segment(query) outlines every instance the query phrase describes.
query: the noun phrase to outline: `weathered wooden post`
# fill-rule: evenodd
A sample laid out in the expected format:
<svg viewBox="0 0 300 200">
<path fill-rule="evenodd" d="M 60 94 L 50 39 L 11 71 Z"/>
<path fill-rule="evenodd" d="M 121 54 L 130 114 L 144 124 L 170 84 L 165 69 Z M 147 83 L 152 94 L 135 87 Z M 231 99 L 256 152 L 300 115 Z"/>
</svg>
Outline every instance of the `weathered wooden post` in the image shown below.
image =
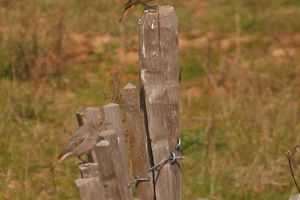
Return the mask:
<svg viewBox="0 0 300 200">
<path fill-rule="evenodd" d="M 152 174 L 147 171 L 151 168 L 151 164 L 148 152 L 148 144 L 145 125 L 143 116 L 141 112 L 140 105 L 140 101 L 137 88 L 132 84 L 127 84 L 123 89 L 124 107 L 126 115 L 126 119 L 128 131 L 129 141 L 132 161 L 133 175 L 136 176 L 137 192 L 137 197 L 142 200 L 153 200 L 154 194 L 154 188 L 152 183 L 153 179 Z"/>
<path fill-rule="evenodd" d="M 114 103 L 110 103 L 104 106 L 103 107 L 104 114 L 105 116 L 105 120 L 111 124 L 115 130 L 119 139 L 120 147 L 121 149 L 125 149 L 125 137 L 123 125 L 121 114 L 120 107 L 118 104 Z"/>
<path fill-rule="evenodd" d="M 82 177 L 83 178 L 99 177 L 100 181 L 102 179 L 101 174 L 99 171 L 99 168 L 97 163 L 82 163 L 84 164 L 80 164 L 79 167 Z"/>
<path fill-rule="evenodd" d="M 96 163 L 86 163 L 79 165 L 79 168 L 82 176 L 81 178 L 76 180 L 75 183 L 78 189 L 81 200 L 92 200 L 96 199 L 101 200 L 106 200 L 105 190 L 104 188 L 102 179 L 101 174 L 99 171 L 98 164 Z"/>
<path fill-rule="evenodd" d="M 121 199 L 120 193 L 118 185 L 116 172 L 115 172 L 113 164 L 112 156 L 112 149 L 110 144 L 108 140 L 103 140 L 98 143 L 97 143 L 92 152 L 94 161 L 98 163 L 99 171 L 101 172 L 104 186 L 108 200 L 114 200 Z M 105 134 L 104 137 L 106 137 Z"/>
<path fill-rule="evenodd" d="M 87 108 L 86 109 L 86 121 L 91 123 L 93 124 L 100 123 L 102 120 L 104 123 L 105 119 L 104 121 L 104 116 L 103 112 L 100 107 L 89 107 Z"/>
<path fill-rule="evenodd" d="M 167 6 L 160 6 L 156 9 L 149 9 L 144 11 L 144 15 L 140 22 L 140 66 L 141 70 L 140 74 L 145 94 L 145 100 L 149 131 L 153 155 L 154 165 L 161 164 L 166 160 L 171 160 L 174 162 L 164 162 L 164 165 L 159 170 L 159 176 L 155 184 L 155 194 L 157 200 L 180 200 L 180 171 L 176 157 L 176 149 L 178 149 L 179 131 L 179 73 L 180 75 L 179 62 L 178 33 L 178 20 L 173 7 Z M 171 158 L 169 154 L 174 153 Z"/>
<path fill-rule="evenodd" d="M 101 185 L 99 180 L 97 177 L 94 177 L 90 178 L 81 178 L 76 180 L 75 183 L 78 189 L 80 197 L 81 200 L 107 200 L 101 190 Z"/>
<path fill-rule="evenodd" d="M 133 198 L 130 188 L 127 187 L 129 182 L 128 177 L 128 171 L 124 165 L 124 160 L 122 152 L 126 149 L 120 149 L 120 145 L 118 137 L 118 135 L 114 129 L 110 130 L 106 131 L 101 134 L 109 143 L 110 148 L 108 149 L 111 153 L 110 162 L 112 162 L 112 168 L 116 177 L 117 184 L 117 188 L 120 195 L 119 199 L 126 200 L 132 200 Z"/>
<path fill-rule="evenodd" d="M 80 165 L 79 166 L 79 170 L 80 168 L 81 175 L 83 179 L 90 178 L 98 178 L 98 190 L 99 190 L 101 194 L 99 198 L 101 199 L 103 198 L 107 199 L 106 196 L 106 192 L 103 183 L 103 181 L 101 173 L 99 170 L 99 168 L 98 163 L 85 163 Z"/>
</svg>

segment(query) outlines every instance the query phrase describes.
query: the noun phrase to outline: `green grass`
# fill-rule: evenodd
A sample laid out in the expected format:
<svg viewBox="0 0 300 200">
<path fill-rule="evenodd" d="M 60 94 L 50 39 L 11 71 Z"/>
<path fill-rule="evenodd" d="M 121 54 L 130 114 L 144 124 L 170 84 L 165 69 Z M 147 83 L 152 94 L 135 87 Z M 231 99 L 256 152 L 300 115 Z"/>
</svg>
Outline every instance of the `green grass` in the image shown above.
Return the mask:
<svg viewBox="0 0 300 200">
<path fill-rule="evenodd" d="M 289 195 L 296 192 L 289 173 L 284 153 L 293 145 L 298 143 L 300 130 L 299 77 L 300 5 L 298 0 L 232 1 L 227 0 L 215 1 L 191 1 L 162 1 L 162 4 L 171 4 L 176 8 L 180 24 L 180 62 L 182 67 L 181 98 L 181 129 L 183 145 L 183 153 L 187 158 L 182 162 L 183 186 L 183 200 L 192 200 L 207 196 L 211 199 L 242 200 L 288 199 Z M 127 36 L 126 41 L 122 43 L 118 20 L 121 13 L 121 2 L 98 0 L 84 2 L 75 0 L 56 1 L 41 0 L 25 1 L 10 0 L 7 8 L 0 10 L 0 173 L 0 192 L 5 199 L 79 199 L 74 182 L 79 176 L 76 159 L 71 159 L 53 169 L 52 164 L 68 139 L 77 126 L 74 114 L 77 110 L 90 106 L 100 106 L 110 102 L 116 94 L 111 88 L 119 89 L 129 82 L 138 82 L 138 62 L 128 54 L 136 55 L 138 50 L 137 31 L 137 20 L 141 13 L 142 7 L 134 8 L 127 17 L 125 28 Z M 122 47 L 125 43 L 127 60 L 122 60 Z M 112 37 L 106 41 L 107 36 Z"/>
</svg>

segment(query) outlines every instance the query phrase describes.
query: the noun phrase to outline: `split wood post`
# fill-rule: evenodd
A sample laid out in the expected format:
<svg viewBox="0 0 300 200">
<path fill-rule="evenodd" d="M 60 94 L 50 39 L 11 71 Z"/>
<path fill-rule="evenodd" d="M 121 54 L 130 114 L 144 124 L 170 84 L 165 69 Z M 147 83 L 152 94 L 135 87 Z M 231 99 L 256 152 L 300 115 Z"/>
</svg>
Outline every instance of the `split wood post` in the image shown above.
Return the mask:
<svg viewBox="0 0 300 200">
<path fill-rule="evenodd" d="M 101 195 L 100 197 L 99 195 L 99 199 L 107 199 L 106 196 L 106 192 L 104 187 L 101 172 L 100 174 L 98 163 L 84 163 L 80 165 L 79 164 L 79 168 L 81 173 L 82 179 L 93 178 L 98 178 L 98 190 L 100 191 Z"/>
<path fill-rule="evenodd" d="M 144 200 L 153 200 L 154 194 L 154 190 L 152 182 L 153 180 L 152 173 L 147 172 L 151 168 L 150 159 L 148 153 L 148 144 L 145 125 L 143 116 L 140 107 L 139 97 L 137 89 L 135 85 L 128 83 L 123 89 L 124 108 L 126 115 L 126 121 L 128 130 L 128 134 L 132 161 L 133 175 L 141 178 L 149 178 L 149 181 L 145 181 L 137 182 L 137 198 Z"/>
<path fill-rule="evenodd" d="M 103 107 L 103 108 L 105 119 L 107 122 L 111 123 L 112 126 L 115 130 L 117 134 L 119 143 L 120 143 L 120 148 L 126 150 L 125 143 L 125 137 L 123 125 L 120 108 L 119 104 L 114 103 L 110 103 L 104 106 Z"/>
<path fill-rule="evenodd" d="M 120 149 L 120 146 L 118 136 L 115 130 L 111 129 L 101 133 L 101 136 L 105 138 L 109 143 L 111 154 L 110 161 L 111 159 L 113 169 L 116 176 L 117 184 L 120 195 L 121 198 L 115 200 L 132 200 L 133 198 L 130 188 L 128 186 L 129 181 L 128 180 L 128 171 L 124 165 L 124 158 L 122 158 L 122 151 L 124 151 L 124 149 Z"/>
<path fill-rule="evenodd" d="M 92 152 L 93 155 L 93 159 L 98 163 L 99 171 L 101 172 L 104 186 L 108 200 L 116 200 L 121 199 L 120 193 L 117 181 L 116 173 L 113 166 L 112 153 L 111 145 L 110 144 L 108 140 L 103 140 L 98 143 L 97 143 Z"/>
<path fill-rule="evenodd" d="M 95 177 L 99 177 L 100 181 L 102 179 L 101 177 L 101 173 L 99 171 L 98 163 L 84 163 L 79 165 L 79 169 L 81 173 L 82 178 L 88 178 Z"/>
<path fill-rule="evenodd" d="M 96 124 L 101 122 L 102 120 L 104 123 L 105 119 L 104 121 L 104 115 L 102 111 L 99 107 L 88 107 L 87 106 L 85 115 L 86 117 L 86 123 Z M 93 158 L 92 153 L 88 153 L 87 155 L 89 163 L 90 162 L 95 162 L 95 160 Z"/>
<path fill-rule="evenodd" d="M 92 124 L 98 124 L 102 121 L 103 122 L 105 121 L 103 112 L 100 107 L 90 107 L 86 108 L 86 121 Z"/>
<path fill-rule="evenodd" d="M 179 73 L 180 75 L 179 62 L 178 33 L 178 20 L 173 7 L 167 6 L 160 6 L 156 9 L 148 9 L 144 11 L 144 14 L 139 24 L 140 28 L 140 66 L 141 70 L 140 74 L 144 90 L 149 132 L 151 143 L 154 163 L 155 165 L 159 163 L 175 151 L 179 137 Z M 161 168 L 158 179 L 155 186 L 156 200 L 180 200 L 180 169 L 176 164 L 172 165 L 169 161 Z"/>
<path fill-rule="evenodd" d="M 101 185 L 99 180 L 97 177 L 93 177 L 91 178 L 81 178 L 76 180 L 75 183 L 78 189 L 80 197 L 81 200 L 107 200 L 104 195 L 101 191 Z"/>
<path fill-rule="evenodd" d="M 121 112 L 119 104 L 114 103 L 110 103 L 104 106 L 103 105 L 103 110 L 105 118 L 105 121 L 111 124 L 114 130 L 116 131 L 118 144 L 120 150 L 122 162 L 124 173 L 124 178 L 123 178 L 127 183 L 128 185 L 129 181 L 129 172 L 127 152 L 127 148 L 125 142 L 125 135 L 122 118 L 121 116 Z M 129 194 L 128 194 L 131 198 L 132 196 L 130 187 L 128 190 Z"/>
</svg>

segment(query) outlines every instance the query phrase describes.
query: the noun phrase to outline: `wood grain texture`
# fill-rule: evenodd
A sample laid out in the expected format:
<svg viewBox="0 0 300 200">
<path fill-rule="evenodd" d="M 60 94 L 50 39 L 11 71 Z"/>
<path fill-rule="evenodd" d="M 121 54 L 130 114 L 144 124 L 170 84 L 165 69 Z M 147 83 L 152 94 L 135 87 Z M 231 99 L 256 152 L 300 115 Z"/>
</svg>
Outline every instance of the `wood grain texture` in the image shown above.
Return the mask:
<svg viewBox="0 0 300 200">
<path fill-rule="evenodd" d="M 80 164 L 79 167 L 80 173 L 81 171 L 82 178 L 86 178 L 97 177 L 101 176 L 101 173 L 99 172 L 99 168 L 97 163 L 82 163 L 84 164 Z"/>
<path fill-rule="evenodd" d="M 97 143 L 92 152 L 93 158 L 98 164 L 99 170 L 101 172 L 103 181 L 104 188 L 108 199 L 115 200 L 121 199 L 121 197 L 118 185 L 116 171 L 115 173 L 112 157 L 112 151 L 110 143 L 106 140 L 103 140 L 98 143 Z"/>
<path fill-rule="evenodd" d="M 103 193 L 101 191 L 101 187 L 99 179 L 96 177 L 92 177 L 94 178 L 85 178 L 77 179 L 75 182 L 76 185 L 78 189 L 80 198 L 82 200 L 107 200 Z"/>
<path fill-rule="evenodd" d="M 105 121 L 103 112 L 100 107 L 87 107 L 86 110 L 86 120 L 87 122 L 92 124 L 92 125 L 97 127 L 100 128 L 100 125 Z"/>
<path fill-rule="evenodd" d="M 124 179 L 128 184 L 129 182 L 129 170 L 127 148 L 125 142 L 125 135 L 121 112 L 119 104 L 111 103 L 104 106 L 103 105 L 103 110 L 106 122 L 110 123 L 115 131 L 116 133 L 118 144 L 120 151 L 123 169 L 124 173 Z M 130 195 L 131 197 L 131 193 L 130 191 Z"/>
<path fill-rule="evenodd" d="M 145 200 L 153 200 L 154 194 L 154 190 L 152 182 L 153 178 L 151 173 L 147 172 L 151 167 L 148 152 L 148 144 L 145 125 L 144 124 L 144 119 L 140 107 L 139 99 L 139 95 L 136 87 L 132 84 L 127 84 L 123 89 L 124 106 L 126 117 L 126 124 L 127 124 L 129 140 L 131 156 L 132 161 L 133 175 L 143 178 L 146 177 L 150 178 L 150 181 L 146 181 L 140 182 L 137 186 L 137 198 Z"/>
<path fill-rule="evenodd" d="M 98 107 L 88 107 L 87 106 L 85 115 L 86 117 L 86 122 L 84 123 L 89 123 L 94 127 L 100 131 L 101 125 L 100 127 L 100 123 L 105 121 L 103 111 Z M 88 160 L 90 162 L 97 162 L 93 159 L 92 152 L 87 154 Z"/>
<path fill-rule="evenodd" d="M 179 66 L 178 29 L 178 19 L 173 8 L 169 6 L 161 6 L 154 10 L 145 10 L 139 25 L 140 29 L 140 66 L 141 70 L 140 74 L 145 94 L 145 101 L 147 113 L 149 133 L 150 136 L 154 163 L 157 164 L 168 156 L 174 151 L 179 137 L 179 75 L 180 71 Z M 155 186 L 156 200 L 180 200 L 180 170 L 177 166 L 167 163 L 162 169 Z"/>
<path fill-rule="evenodd" d="M 128 186 L 128 182 L 129 184 L 128 175 L 128 171 L 124 165 L 123 159 L 122 156 L 123 156 L 122 151 L 125 151 L 124 150 L 120 148 L 120 144 L 118 140 L 118 136 L 115 130 L 111 129 L 104 132 L 100 135 L 103 137 L 109 142 L 109 149 L 111 153 L 111 155 L 110 159 L 112 163 L 112 169 L 113 169 L 116 176 L 116 179 L 118 187 L 117 187 L 120 194 L 120 199 L 125 200 L 132 200 L 133 198 L 130 187 L 129 189 Z"/>
<path fill-rule="evenodd" d="M 80 164 L 79 167 L 81 174 L 82 178 L 93 178 L 95 177 L 99 179 L 99 189 L 101 193 L 105 197 L 106 197 L 106 193 L 103 182 L 102 176 L 99 170 L 99 168 L 98 163 L 82 163 L 84 164 Z"/>
<path fill-rule="evenodd" d="M 111 124 L 115 130 L 117 134 L 121 149 L 126 149 L 125 146 L 125 137 L 123 124 L 121 114 L 120 108 L 119 104 L 114 103 L 110 103 L 104 106 L 103 105 L 103 110 L 105 118 L 105 120 Z"/>
</svg>

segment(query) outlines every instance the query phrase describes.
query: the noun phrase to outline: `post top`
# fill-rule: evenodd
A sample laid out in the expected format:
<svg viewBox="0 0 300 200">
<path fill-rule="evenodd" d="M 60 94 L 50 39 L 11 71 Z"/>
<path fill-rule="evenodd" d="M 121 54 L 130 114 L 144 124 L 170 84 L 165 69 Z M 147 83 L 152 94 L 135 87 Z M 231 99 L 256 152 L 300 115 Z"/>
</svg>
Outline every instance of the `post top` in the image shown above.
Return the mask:
<svg viewBox="0 0 300 200">
<path fill-rule="evenodd" d="M 114 103 L 111 103 L 107 104 L 103 106 L 104 108 L 113 107 L 119 107 L 119 104 Z"/>
<path fill-rule="evenodd" d="M 97 111 L 101 109 L 98 107 L 87 107 L 86 110 L 88 111 L 92 111 L 97 110 Z"/>
<path fill-rule="evenodd" d="M 79 167 L 81 170 L 87 169 L 91 167 L 97 167 L 98 165 L 98 163 L 82 163 L 84 164 L 80 164 Z"/>
<path fill-rule="evenodd" d="M 125 90 L 136 89 L 137 88 L 134 84 L 130 83 L 128 83 L 124 88 Z"/>
<path fill-rule="evenodd" d="M 165 12 L 173 12 L 175 11 L 174 7 L 167 5 L 163 5 L 155 7 L 151 7 L 149 8 L 144 10 L 144 14 L 148 14 L 160 12 L 160 13 Z"/>
</svg>

